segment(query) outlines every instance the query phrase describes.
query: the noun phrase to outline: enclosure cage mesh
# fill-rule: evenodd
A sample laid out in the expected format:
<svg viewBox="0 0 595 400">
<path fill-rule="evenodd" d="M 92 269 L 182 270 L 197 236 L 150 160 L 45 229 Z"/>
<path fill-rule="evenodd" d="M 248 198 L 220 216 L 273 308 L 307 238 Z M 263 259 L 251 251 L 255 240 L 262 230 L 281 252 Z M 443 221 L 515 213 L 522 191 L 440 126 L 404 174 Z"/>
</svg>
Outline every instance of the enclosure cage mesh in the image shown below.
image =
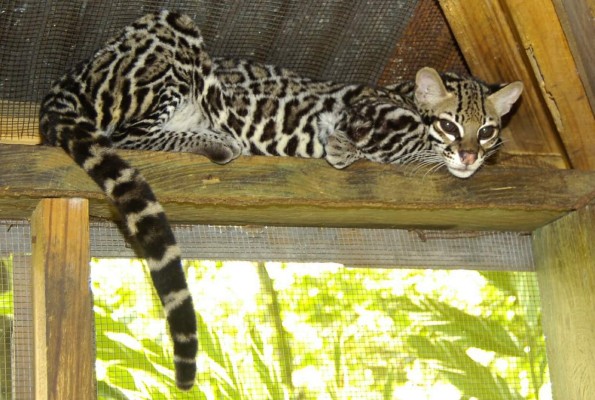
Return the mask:
<svg viewBox="0 0 595 400">
<path fill-rule="evenodd" d="M 91 286 L 94 296 L 97 390 L 99 399 L 204 399 L 208 398 L 271 399 L 473 399 L 548 399 L 548 376 L 543 333 L 540 324 L 539 298 L 532 261 L 530 237 L 512 233 L 461 233 L 460 237 L 447 237 L 441 232 L 363 229 L 208 226 L 174 226 L 185 258 L 185 267 L 200 322 L 199 378 L 197 387 L 185 394 L 174 387 L 171 349 L 162 311 L 144 267 L 114 224 L 94 221 L 91 225 Z M 32 399 L 32 328 L 30 308 L 30 228 L 25 221 L 1 221 L 0 226 L 1 291 L 3 354 L 0 360 L 2 398 Z"/>
<path fill-rule="evenodd" d="M 107 399 L 218 398 L 225 390 L 229 398 L 414 399 L 425 397 L 445 400 L 470 394 L 479 399 L 536 398 L 536 391 L 547 397 L 547 366 L 539 318 L 539 299 L 533 274 L 530 241 L 515 234 L 462 236 L 459 240 L 441 237 L 441 233 L 368 230 L 181 226 L 174 229 L 187 258 L 186 267 L 201 323 L 200 385 L 185 395 L 173 388 L 170 347 L 162 313 L 143 267 L 113 224 L 92 225 L 92 288 L 94 292 L 98 397 Z M 244 1 L 236 0 L 75 2 L 1 0 L 0 9 L 0 141 L 38 142 L 38 105 L 53 81 L 80 61 L 86 59 L 111 36 L 144 13 L 167 9 L 188 13 L 201 29 L 212 56 L 239 57 L 286 67 L 313 78 L 381 85 L 412 79 L 419 68 L 426 66 L 463 73 L 468 71 L 436 0 L 282 0 Z M 33 399 L 33 352 L 30 273 L 30 228 L 25 222 L 2 221 L 0 231 L 0 399 Z M 445 271 L 462 265 L 479 270 L 497 269 L 524 272 Z"/>
<path fill-rule="evenodd" d="M 53 81 L 79 62 L 88 58 L 110 37 L 143 14 L 163 9 L 177 10 L 189 14 L 201 29 L 209 51 L 213 56 L 240 57 L 287 67 L 308 77 L 380 85 L 413 78 L 416 71 L 423 66 L 466 73 L 466 67 L 436 0 L 314 0 L 298 1 L 276 0 L 246 1 L 237 0 L 123 1 L 98 2 L 62 1 L 19 1 L 1 0 L 0 5 L 0 136 L 1 141 L 19 141 L 36 143 L 38 139 L 38 105 Z"/>
</svg>

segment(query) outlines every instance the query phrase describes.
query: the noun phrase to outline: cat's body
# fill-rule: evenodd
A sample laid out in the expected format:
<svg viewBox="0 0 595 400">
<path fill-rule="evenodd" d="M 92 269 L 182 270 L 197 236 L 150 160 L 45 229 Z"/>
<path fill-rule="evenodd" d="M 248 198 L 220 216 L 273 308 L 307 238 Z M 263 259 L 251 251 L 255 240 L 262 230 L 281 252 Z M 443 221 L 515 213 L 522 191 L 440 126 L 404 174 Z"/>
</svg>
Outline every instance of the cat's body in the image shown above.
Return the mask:
<svg viewBox="0 0 595 400">
<path fill-rule="evenodd" d="M 213 71 L 222 94 L 220 98 L 213 100 L 213 104 L 219 103 L 221 111 L 214 120 L 199 103 L 190 101 L 185 102 L 165 125 L 166 129 L 191 130 L 196 137 L 219 137 L 221 146 L 216 149 L 204 148 L 193 143 L 181 143 L 172 140 L 167 143 L 161 141 L 164 135 L 159 132 L 155 138 L 147 134 L 143 140 L 137 140 L 125 132 L 121 137 L 117 131 L 112 137 L 114 146 L 120 148 L 194 152 L 205 155 L 215 162 L 226 163 L 240 155 L 289 156 L 307 158 L 324 158 L 336 168 L 344 168 L 360 158 L 368 158 L 373 161 L 385 163 L 399 162 L 399 158 L 403 155 L 431 148 L 429 142 L 425 139 L 420 117 L 409 102 L 394 93 L 361 85 L 350 85 L 304 78 L 288 70 L 244 60 L 215 58 L 213 62 Z M 376 137 L 366 141 L 360 139 L 357 143 L 350 139 L 369 127 L 369 122 L 358 114 L 378 104 L 382 105 L 386 123 L 401 124 L 397 130 L 388 128 L 383 133 L 381 148 Z M 355 144 L 367 148 L 360 150 Z"/>
<path fill-rule="evenodd" d="M 231 121 L 240 120 L 241 124 L 224 124 L 220 129 L 233 135 L 241 147 L 243 155 L 292 156 L 310 158 L 325 158 L 334 168 L 344 168 L 360 158 L 366 158 L 376 162 L 387 163 L 398 162 L 404 155 L 430 148 L 421 125 L 421 121 L 412 104 L 396 93 L 361 85 L 319 81 L 302 77 L 288 70 L 243 60 L 214 59 L 215 73 L 226 92 L 233 95 L 229 110 Z M 374 127 L 376 136 L 363 137 L 373 121 L 382 120 L 385 126 Z M 372 109 L 383 116 L 368 114 Z"/>
<path fill-rule="evenodd" d="M 181 265 L 180 253 L 164 213 L 144 178 L 116 154 L 113 148 L 143 149 L 192 152 L 205 155 L 215 162 L 226 163 L 239 156 L 255 154 L 323 158 L 336 168 L 343 168 L 361 158 L 384 163 L 398 163 L 413 160 L 445 163 L 454 176 L 468 177 L 478 169 L 490 148 L 497 147 L 500 117 L 507 113 L 520 94 L 521 83 L 511 84 L 496 92 L 475 80 L 448 75 L 442 80 L 434 70 L 426 68 L 419 72 L 415 83 L 406 83 L 378 89 L 359 85 L 319 82 L 299 76 L 287 70 L 244 61 L 212 59 L 207 55 L 200 32 L 189 17 L 164 11 L 142 17 L 109 42 L 90 59 L 59 79 L 41 105 L 40 126 L 46 144 L 60 146 L 93 178 L 119 210 L 130 233 L 144 250 L 155 286 L 165 309 L 173 341 L 177 383 L 180 388 L 190 389 L 195 379 L 197 344 L 195 314 Z"/>
<path fill-rule="evenodd" d="M 175 140 L 163 141 L 166 136 L 157 131 L 158 141 L 147 134 L 142 141 L 134 139 L 123 129 L 123 136 L 113 135 L 113 145 L 120 148 L 194 152 L 202 154 L 219 163 L 226 163 L 240 155 L 293 156 L 307 158 L 325 158 L 334 168 L 343 168 L 362 158 L 381 163 L 433 163 L 445 165 L 453 175 L 463 178 L 471 176 L 500 145 L 499 132 L 501 116 L 507 113 L 520 94 L 523 85 L 516 81 L 501 92 L 501 85 L 489 86 L 477 80 L 452 74 L 438 75 L 433 69 L 425 68 L 419 71 L 416 82 L 404 82 L 383 88 L 375 88 L 361 85 L 312 80 L 282 68 L 239 59 L 213 58 L 212 63 L 214 74 L 222 94 L 217 120 L 203 113 L 200 105 L 190 102 L 184 104 L 166 127 L 182 131 L 192 130 L 195 138 L 205 137 L 204 142 L 210 143 L 216 137 L 221 146 L 205 148 L 192 143 L 182 144 Z M 449 123 L 450 132 L 442 127 L 442 123 Z"/>
</svg>

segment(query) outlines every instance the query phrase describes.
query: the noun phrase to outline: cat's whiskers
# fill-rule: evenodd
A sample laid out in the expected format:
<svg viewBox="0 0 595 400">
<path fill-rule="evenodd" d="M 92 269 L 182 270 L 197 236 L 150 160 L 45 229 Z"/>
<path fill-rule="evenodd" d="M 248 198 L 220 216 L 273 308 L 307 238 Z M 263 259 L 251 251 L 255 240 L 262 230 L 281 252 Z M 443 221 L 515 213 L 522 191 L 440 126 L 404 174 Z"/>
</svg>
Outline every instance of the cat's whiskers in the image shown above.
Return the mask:
<svg viewBox="0 0 595 400">
<path fill-rule="evenodd" d="M 441 163 L 437 163 L 429 168 L 423 176 L 422 178 L 422 182 L 425 181 L 425 180 L 427 176 L 435 173 L 441 169 L 441 168 L 446 166 L 446 163 L 442 162 Z"/>
<path fill-rule="evenodd" d="M 427 159 L 417 160 L 415 163 L 407 164 L 407 168 L 406 173 L 408 177 L 412 177 L 425 170 L 429 171 L 444 163 L 444 161 L 438 158 L 433 159 Z"/>
<path fill-rule="evenodd" d="M 403 165 L 412 163 L 420 161 L 430 161 L 432 162 L 441 160 L 440 158 L 434 151 L 430 150 L 425 150 L 415 153 L 408 154 L 403 156 L 396 160 L 396 163 L 403 164 Z"/>
<path fill-rule="evenodd" d="M 502 147 L 504 143 L 504 141 L 503 141 L 499 143 L 490 148 L 485 154 L 484 158 L 487 159 L 497 153 L 501 146 Z"/>
</svg>

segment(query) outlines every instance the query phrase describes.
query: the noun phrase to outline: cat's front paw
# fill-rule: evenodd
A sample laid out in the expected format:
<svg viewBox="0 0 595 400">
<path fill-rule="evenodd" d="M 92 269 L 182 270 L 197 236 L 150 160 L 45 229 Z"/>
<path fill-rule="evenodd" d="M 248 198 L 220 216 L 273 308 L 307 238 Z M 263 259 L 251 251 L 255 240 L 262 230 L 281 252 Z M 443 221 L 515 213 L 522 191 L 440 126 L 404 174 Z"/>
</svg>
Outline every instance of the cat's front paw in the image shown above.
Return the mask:
<svg viewBox="0 0 595 400">
<path fill-rule="evenodd" d="M 342 169 L 350 165 L 362 157 L 360 152 L 350 140 L 341 132 L 336 131 L 329 135 L 325 147 L 325 158 L 327 162 L 335 168 Z"/>
<path fill-rule="evenodd" d="M 211 161 L 218 164 L 224 164 L 228 163 L 238 157 L 241 153 L 241 148 L 235 143 L 224 144 L 222 143 L 210 143 L 209 145 L 195 151 L 197 153 L 206 156 Z"/>
</svg>

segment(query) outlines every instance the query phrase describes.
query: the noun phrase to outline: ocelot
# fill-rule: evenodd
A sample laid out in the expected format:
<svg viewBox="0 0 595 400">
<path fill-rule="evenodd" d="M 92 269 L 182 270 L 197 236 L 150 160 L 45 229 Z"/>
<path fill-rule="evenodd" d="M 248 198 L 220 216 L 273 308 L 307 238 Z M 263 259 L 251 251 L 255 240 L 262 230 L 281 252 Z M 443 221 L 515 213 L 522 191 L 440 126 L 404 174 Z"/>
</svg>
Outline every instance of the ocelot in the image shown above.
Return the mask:
<svg viewBox="0 0 595 400">
<path fill-rule="evenodd" d="M 420 69 L 415 80 L 382 88 L 312 80 L 277 67 L 239 60 L 213 59 L 207 53 L 199 30 L 188 16 L 164 11 L 142 17 L 111 39 L 87 61 L 80 64 L 57 81 L 41 104 L 40 127 L 45 144 L 62 147 L 103 190 L 119 211 L 130 234 L 143 250 L 158 294 L 165 310 L 173 343 L 177 386 L 189 390 L 195 381 L 197 348 L 196 321 L 192 301 L 181 265 L 180 251 L 163 210 L 143 176 L 116 153 L 115 148 L 192 152 L 204 155 L 216 163 L 226 163 L 241 155 L 266 155 L 323 158 L 336 168 L 343 168 L 362 158 L 381 163 L 443 163 L 454 176 L 465 178 L 473 174 L 500 144 L 499 133 L 501 117 L 508 112 L 521 94 L 522 83 L 488 86 L 476 80 L 449 74 L 440 75 L 431 68 Z"/>
</svg>

